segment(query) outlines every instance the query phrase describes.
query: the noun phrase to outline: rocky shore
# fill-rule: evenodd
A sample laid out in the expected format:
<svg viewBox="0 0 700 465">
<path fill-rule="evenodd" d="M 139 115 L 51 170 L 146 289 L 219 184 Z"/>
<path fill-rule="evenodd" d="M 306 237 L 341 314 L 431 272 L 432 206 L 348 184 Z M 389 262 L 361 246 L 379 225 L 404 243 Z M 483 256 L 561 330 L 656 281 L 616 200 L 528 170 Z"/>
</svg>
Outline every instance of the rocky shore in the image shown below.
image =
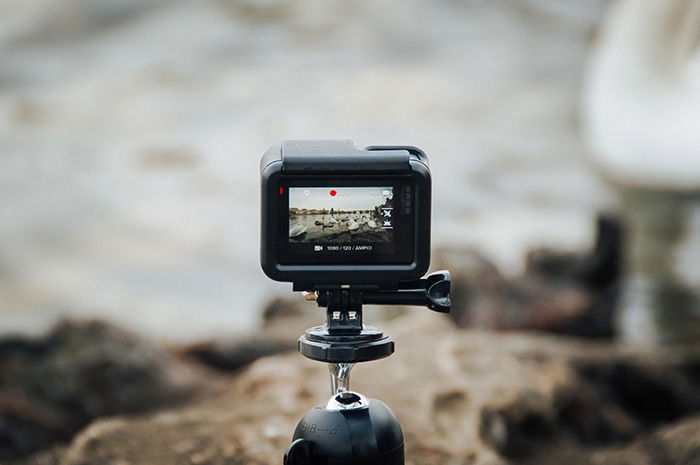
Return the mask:
<svg viewBox="0 0 700 465">
<path fill-rule="evenodd" d="M 620 232 L 612 221 L 600 219 L 597 246 L 588 254 L 565 254 L 542 250 L 530 252 L 526 273 L 506 279 L 495 266 L 473 251 L 442 250 L 435 261 L 454 270 L 452 316 L 440 315 L 418 309 L 399 311 L 367 311 L 366 322 L 379 325 L 396 340 L 397 352 L 389 359 L 358 365 L 351 386 L 366 395 L 382 399 L 394 410 L 404 429 L 408 465 L 514 464 L 627 465 L 696 464 L 700 449 L 700 347 L 629 347 L 614 342 L 610 323 L 616 294 Z M 0 463 L 54 465 L 108 464 L 153 465 L 279 464 L 296 423 L 307 410 L 330 396 L 326 368 L 294 352 L 297 335 L 320 321 L 323 312 L 299 299 L 275 299 L 263 311 L 263 325 L 257 333 L 226 343 L 212 341 L 165 347 L 102 321 L 64 321 L 41 337 L 6 337 L 0 340 Z"/>
<path fill-rule="evenodd" d="M 688 347 L 653 351 L 627 349 L 608 342 L 594 342 L 558 336 L 512 332 L 496 333 L 456 328 L 447 317 L 415 311 L 382 325 L 396 340 L 398 352 L 387 360 L 363 364 L 355 369 L 353 388 L 389 403 L 403 425 L 406 440 L 407 464 L 423 465 L 482 464 L 599 464 L 695 464 L 700 450 L 700 370 L 700 350 Z M 28 456 L 17 449 L 10 463 L 71 465 L 86 464 L 279 464 L 296 422 L 308 408 L 329 397 L 326 368 L 291 352 L 264 357 L 228 375 L 209 370 L 171 352 L 137 365 L 118 368 L 119 379 L 107 383 L 109 369 L 92 376 L 93 397 L 79 397 L 87 404 L 105 407 L 91 411 L 96 417 L 73 437 L 57 437 L 51 447 Z M 44 374 L 44 381 L 52 387 L 34 398 L 43 400 L 42 412 L 66 399 L 51 396 L 61 386 L 56 375 Z M 95 333 L 95 323 L 60 327 L 57 332 Z M 118 356 L 129 360 L 143 359 L 143 341 Z M 115 402 L 116 387 L 140 392 L 129 401 Z M 11 400 L 3 396 L 2 425 L 12 421 Z M 85 379 L 85 373 L 68 366 L 60 377 Z M 3 386 L 10 389 L 21 377 L 8 377 L 3 373 Z M 100 335 L 124 334 L 113 328 L 98 326 Z M 29 426 L 33 418 L 15 409 L 15 422 L 21 417 Z M 3 444 L 13 439 L 7 434 L 17 430 L 3 428 Z M 36 364 L 17 369 L 36 375 Z M 8 360 L 3 352 L 3 367 Z"/>
</svg>

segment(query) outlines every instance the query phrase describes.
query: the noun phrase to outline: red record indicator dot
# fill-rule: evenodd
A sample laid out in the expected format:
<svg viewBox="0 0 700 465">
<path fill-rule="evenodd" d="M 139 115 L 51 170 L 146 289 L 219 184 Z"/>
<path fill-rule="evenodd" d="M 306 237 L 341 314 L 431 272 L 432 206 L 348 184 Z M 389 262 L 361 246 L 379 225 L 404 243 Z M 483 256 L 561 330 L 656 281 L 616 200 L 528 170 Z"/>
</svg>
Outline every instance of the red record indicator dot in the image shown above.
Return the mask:
<svg viewBox="0 0 700 465">
<path fill-rule="evenodd" d="M 336 196 L 337 192 L 336 190 L 330 190 L 330 195 L 332 196 Z"/>
</svg>

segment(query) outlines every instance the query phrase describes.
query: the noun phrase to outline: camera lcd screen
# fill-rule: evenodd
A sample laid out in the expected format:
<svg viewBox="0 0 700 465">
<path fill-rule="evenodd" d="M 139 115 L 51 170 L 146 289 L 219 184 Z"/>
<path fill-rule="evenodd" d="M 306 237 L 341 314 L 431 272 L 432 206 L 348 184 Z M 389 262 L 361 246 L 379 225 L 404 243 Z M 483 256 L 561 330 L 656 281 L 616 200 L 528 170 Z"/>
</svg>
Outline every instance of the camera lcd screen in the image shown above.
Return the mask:
<svg viewBox="0 0 700 465">
<path fill-rule="evenodd" d="M 281 258 L 284 263 L 333 263 L 337 264 L 398 263 L 410 263 L 413 257 L 412 246 L 413 233 L 411 199 L 411 186 L 407 184 L 388 183 L 384 185 L 366 186 L 333 185 L 325 186 L 289 186 L 280 188 L 280 194 L 286 198 L 286 220 L 282 222 L 285 227 L 286 242 L 282 248 Z"/>
</svg>

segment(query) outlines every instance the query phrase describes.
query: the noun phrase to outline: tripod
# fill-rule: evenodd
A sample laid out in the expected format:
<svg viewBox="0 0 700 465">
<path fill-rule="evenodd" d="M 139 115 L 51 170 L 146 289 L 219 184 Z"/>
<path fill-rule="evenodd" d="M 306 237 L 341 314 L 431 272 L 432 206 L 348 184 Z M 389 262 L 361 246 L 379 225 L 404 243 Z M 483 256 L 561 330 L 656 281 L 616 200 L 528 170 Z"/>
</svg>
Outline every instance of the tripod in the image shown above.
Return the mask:
<svg viewBox="0 0 700 465">
<path fill-rule="evenodd" d="M 379 329 L 362 324 L 362 304 L 397 305 L 419 305 L 444 314 L 450 311 L 450 275 L 448 271 L 440 271 L 414 282 L 402 283 L 397 290 L 388 291 L 356 288 L 330 288 L 305 295 L 306 300 L 316 301 L 320 307 L 326 307 L 326 323 L 306 330 L 298 342 L 299 353 L 311 359 L 328 363 L 330 373 L 332 397 L 324 404 L 320 404 L 308 411 L 296 427 L 292 442 L 285 453 L 284 465 L 404 465 L 404 453 L 403 434 L 398 421 L 389 407 L 379 400 L 371 399 L 349 389 L 350 370 L 356 363 L 386 358 L 394 352 L 394 342 Z"/>
</svg>

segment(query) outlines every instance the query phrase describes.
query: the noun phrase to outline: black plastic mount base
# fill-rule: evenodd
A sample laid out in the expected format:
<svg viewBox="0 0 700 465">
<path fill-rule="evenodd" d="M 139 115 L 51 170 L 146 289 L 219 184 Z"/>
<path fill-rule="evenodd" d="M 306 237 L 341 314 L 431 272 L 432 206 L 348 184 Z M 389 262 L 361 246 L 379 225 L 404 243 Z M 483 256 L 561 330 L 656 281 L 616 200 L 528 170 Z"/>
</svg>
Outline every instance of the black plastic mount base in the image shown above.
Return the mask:
<svg viewBox="0 0 700 465">
<path fill-rule="evenodd" d="M 377 328 L 371 327 L 364 327 L 358 334 L 346 335 L 335 335 L 330 333 L 327 325 L 308 328 L 306 332 L 298 341 L 298 349 L 301 354 L 313 360 L 331 363 L 355 363 L 381 359 L 389 356 L 394 352 L 395 346 L 394 341 Z"/>
<path fill-rule="evenodd" d="M 361 296 L 357 291 L 341 290 L 330 294 L 329 299 L 326 304 L 327 309 L 326 313 L 327 319 L 325 325 L 309 328 L 298 341 L 298 349 L 301 354 L 311 359 L 328 363 L 354 363 L 375 360 L 387 357 L 394 352 L 394 342 L 379 329 L 363 325 L 362 314 Z"/>
</svg>

